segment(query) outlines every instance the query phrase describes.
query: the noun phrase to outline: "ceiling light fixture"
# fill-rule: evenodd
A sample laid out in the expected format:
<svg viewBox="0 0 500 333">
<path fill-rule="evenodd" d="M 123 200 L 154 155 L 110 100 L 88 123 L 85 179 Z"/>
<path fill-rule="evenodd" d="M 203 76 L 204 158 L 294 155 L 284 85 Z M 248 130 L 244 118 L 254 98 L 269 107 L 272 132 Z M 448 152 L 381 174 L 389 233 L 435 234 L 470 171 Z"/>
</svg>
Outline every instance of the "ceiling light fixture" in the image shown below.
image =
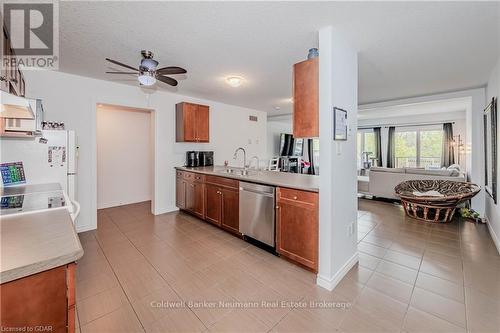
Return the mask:
<svg viewBox="0 0 500 333">
<path fill-rule="evenodd" d="M 227 84 L 228 84 L 232 87 L 238 87 L 242 84 L 243 78 L 239 76 L 229 76 L 231 77 L 227 77 L 226 80 Z"/>
<path fill-rule="evenodd" d="M 156 83 L 156 79 L 152 74 L 151 72 L 142 72 L 138 77 L 139 82 L 143 85 L 148 86 L 150 86 Z"/>
<path fill-rule="evenodd" d="M 150 58 L 146 58 L 141 60 L 141 64 L 140 66 L 148 70 L 149 71 L 155 70 L 158 65 L 158 62 L 155 60 Z"/>
<path fill-rule="evenodd" d="M 282 108 L 279 106 L 275 106 L 274 108 L 275 110 L 279 110 Z"/>
</svg>

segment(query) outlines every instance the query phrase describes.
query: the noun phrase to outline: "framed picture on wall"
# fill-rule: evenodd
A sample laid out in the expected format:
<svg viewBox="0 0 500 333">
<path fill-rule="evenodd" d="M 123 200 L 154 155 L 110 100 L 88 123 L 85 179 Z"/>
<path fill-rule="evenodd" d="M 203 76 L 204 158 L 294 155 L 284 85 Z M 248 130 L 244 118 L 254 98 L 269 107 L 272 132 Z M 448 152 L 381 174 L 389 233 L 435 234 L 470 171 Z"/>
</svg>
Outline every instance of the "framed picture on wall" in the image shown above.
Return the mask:
<svg viewBox="0 0 500 333">
<path fill-rule="evenodd" d="M 485 164 L 485 190 L 493 199 L 496 205 L 497 201 L 497 156 L 498 152 L 497 139 L 497 99 L 493 98 L 489 105 L 484 110 L 483 118 L 484 122 L 484 142 Z"/>
<path fill-rule="evenodd" d="M 334 117 L 333 122 L 334 120 L 333 129 L 334 131 L 333 136 L 334 140 L 341 141 L 346 141 L 347 139 L 348 126 L 347 121 L 347 111 L 340 108 L 334 107 L 333 109 L 334 113 Z"/>
</svg>

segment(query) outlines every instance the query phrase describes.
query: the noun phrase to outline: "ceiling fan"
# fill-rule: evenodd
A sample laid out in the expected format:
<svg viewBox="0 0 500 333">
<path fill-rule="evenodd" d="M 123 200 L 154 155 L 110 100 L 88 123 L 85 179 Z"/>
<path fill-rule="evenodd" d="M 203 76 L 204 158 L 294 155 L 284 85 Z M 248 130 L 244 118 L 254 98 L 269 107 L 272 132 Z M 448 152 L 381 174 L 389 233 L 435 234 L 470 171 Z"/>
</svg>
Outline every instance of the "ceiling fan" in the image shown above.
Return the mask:
<svg viewBox="0 0 500 333">
<path fill-rule="evenodd" d="M 132 72 L 108 71 L 107 74 L 133 74 L 138 75 L 138 79 L 141 85 L 150 86 L 156 83 L 157 80 L 173 86 L 177 86 L 178 81 L 166 75 L 183 74 L 188 72 L 181 67 L 171 66 L 156 69 L 159 63 L 153 59 L 153 53 L 150 51 L 142 50 L 141 52 L 143 59 L 142 59 L 138 68 L 133 67 L 112 59 L 106 58 L 106 60 L 116 65 L 118 65 L 134 71 Z"/>
</svg>

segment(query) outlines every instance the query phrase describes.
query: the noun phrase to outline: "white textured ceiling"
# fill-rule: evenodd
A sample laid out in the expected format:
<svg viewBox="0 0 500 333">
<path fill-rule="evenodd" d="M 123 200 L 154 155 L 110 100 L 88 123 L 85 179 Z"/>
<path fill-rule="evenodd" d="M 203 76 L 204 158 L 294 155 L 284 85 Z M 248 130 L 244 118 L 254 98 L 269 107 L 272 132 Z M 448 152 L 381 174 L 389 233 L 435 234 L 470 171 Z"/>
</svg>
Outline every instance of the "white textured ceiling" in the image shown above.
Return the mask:
<svg viewBox="0 0 500 333">
<path fill-rule="evenodd" d="M 158 88 L 262 110 L 275 114 L 290 112 L 292 64 L 305 59 L 308 48 L 317 46 L 317 29 L 331 24 L 344 33 L 359 52 L 359 104 L 480 86 L 484 85 L 500 53 L 500 6 L 497 2 L 251 2 L 60 2 L 60 71 L 107 80 L 137 85 L 133 78 L 113 76 L 103 72 L 119 67 L 108 64 L 103 58 L 109 57 L 134 66 L 139 63 L 141 48 L 153 51 L 161 66 L 176 65 L 187 69 L 188 73 L 175 90 L 159 83 Z M 243 76 L 247 79 L 241 87 L 234 89 L 225 84 L 223 78 L 230 74 Z M 274 110 L 275 105 L 282 108 L 278 111 Z"/>
</svg>

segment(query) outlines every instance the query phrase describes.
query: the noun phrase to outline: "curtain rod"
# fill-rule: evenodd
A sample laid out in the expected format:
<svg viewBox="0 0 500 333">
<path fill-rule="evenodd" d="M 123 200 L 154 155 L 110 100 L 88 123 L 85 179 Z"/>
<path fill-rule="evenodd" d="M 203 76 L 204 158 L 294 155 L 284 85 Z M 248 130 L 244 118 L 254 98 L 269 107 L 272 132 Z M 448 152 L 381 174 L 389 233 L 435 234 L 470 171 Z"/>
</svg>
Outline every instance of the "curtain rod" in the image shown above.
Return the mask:
<svg viewBox="0 0 500 333">
<path fill-rule="evenodd" d="M 393 127 L 415 127 L 437 125 L 444 125 L 442 124 L 448 123 L 455 124 L 455 122 L 453 121 L 441 121 L 443 122 L 423 123 L 415 123 L 395 124 L 382 124 L 374 126 L 361 126 L 357 128 L 360 129 L 372 129 L 378 127 L 382 127 L 386 128 Z"/>
</svg>

